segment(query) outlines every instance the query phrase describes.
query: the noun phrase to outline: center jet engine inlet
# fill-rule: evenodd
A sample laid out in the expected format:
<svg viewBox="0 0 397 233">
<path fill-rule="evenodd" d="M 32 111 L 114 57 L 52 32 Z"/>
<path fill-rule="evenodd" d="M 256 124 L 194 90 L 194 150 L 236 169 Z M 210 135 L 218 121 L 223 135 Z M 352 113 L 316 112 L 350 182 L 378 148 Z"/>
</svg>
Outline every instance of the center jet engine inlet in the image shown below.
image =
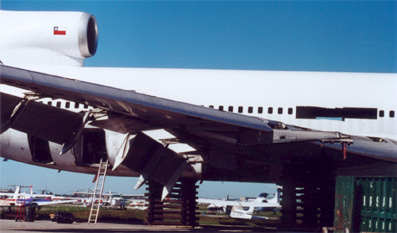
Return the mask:
<svg viewBox="0 0 397 233">
<path fill-rule="evenodd" d="M 143 133 L 139 133 L 131 139 L 129 134 L 117 156 L 113 169 L 114 170 L 121 164 L 128 168 L 141 174 L 137 183 L 134 188 L 137 189 L 143 185 L 149 179 L 154 181 L 164 186 L 162 196 L 162 201 L 168 195 L 188 164 L 186 159 L 181 155 L 177 153 L 153 139 Z"/>
</svg>

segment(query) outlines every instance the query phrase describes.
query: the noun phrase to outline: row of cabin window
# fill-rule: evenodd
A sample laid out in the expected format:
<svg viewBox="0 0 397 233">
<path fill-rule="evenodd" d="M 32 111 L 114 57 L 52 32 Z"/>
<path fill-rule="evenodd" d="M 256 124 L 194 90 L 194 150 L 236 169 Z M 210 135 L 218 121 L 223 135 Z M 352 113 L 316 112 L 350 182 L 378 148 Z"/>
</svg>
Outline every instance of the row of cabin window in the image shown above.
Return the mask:
<svg viewBox="0 0 397 233">
<path fill-rule="evenodd" d="M 264 108 L 262 107 L 258 107 L 257 109 L 257 113 L 260 114 L 261 114 L 264 112 Z M 237 112 L 242 114 L 244 109 L 243 106 L 240 106 L 237 108 Z M 283 109 L 284 108 L 280 107 L 276 109 L 278 114 L 283 114 Z M 248 108 L 248 113 L 254 113 L 254 107 L 250 106 Z M 268 115 L 269 114 L 273 114 L 273 107 L 269 107 L 267 110 Z M 232 112 L 234 111 L 234 106 L 228 106 L 227 109 L 227 111 Z M 287 112 L 288 112 L 289 116 L 293 114 L 293 108 L 288 108 Z M 217 108 L 221 111 L 226 111 L 226 109 L 224 106 L 220 106 Z M 214 108 L 213 104 L 208 107 L 213 108 Z"/>
<path fill-rule="evenodd" d="M 391 110 L 390 112 L 389 110 L 389 117 L 394 119 L 395 115 L 395 111 Z M 380 109 L 379 113 L 379 117 L 385 117 L 385 111 Z M 262 114 L 264 109 L 262 108 L 264 107 L 258 107 L 257 109 L 257 113 Z M 254 108 L 250 105 L 248 108 L 248 113 L 252 113 L 254 112 Z M 243 106 L 239 106 L 237 110 L 238 113 L 243 113 Z M 279 107 L 277 110 L 278 115 L 279 114 L 283 114 L 283 108 Z M 232 106 L 228 106 L 228 110 L 229 112 L 233 112 L 234 111 L 234 107 Z M 65 108 L 69 109 L 71 104 L 70 102 L 66 102 L 65 104 Z M 269 113 L 267 114 L 273 114 L 273 108 L 269 107 L 267 112 Z M 288 114 L 291 115 L 293 114 L 293 108 L 288 108 Z M 74 104 L 74 109 L 78 109 L 80 104 L 76 102 Z M 58 101 L 57 103 L 56 101 L 56 107 L 61 107 L 62 102 Z M 224 111 L 224 106 L 219 106 L 218 110 L 223 111 Z M 48 101 L 47 103 L 48 105 L 52 105 L 52 101 Z M 84 108 L 87 109 L 88 107 L 89 106 L 84 104 Z M 214 106 L 210 104 L 209 108 L 214 108 Z"/>
<path fill-rule="evenodd" d="M 390 118 L 394 118 L 395 116 L 395 111 L 391 110 L 390 112 L 389 110 L 389 116 Z M 263 107 L 258 107 L 257 109 L 257 113 L 260 114 L 262 114 L 264 109 Z M 379 117 L 385 117 L 385 112 L 384 110 L 380 110 L 379 113 Z M 239 113 L 243 113 L 243 106 L 239 106 L 237 109 L 238 114 Z M 248 113 L 254 113 L 254 109 L 251 105 L 249 108 L 248 106 Z M 279 114 L 283 114 L 283 108 L 279 107 L 277 110 L 278 115 Z M 227 111 L 232 112 L 234 111 L 234 107 L 232 106 L 228 106 Z M 267 113 L 269 114 L 273 114 L 273 108 L 271 107 L 269 107 Z M 288 108 L 288 114 L 291 115 L 293 114 L 293 108 Z M 221 105 L 217 108 L 221 111 L 225 111 L 225 107 Z M 213 108 L 214 108 L 213 104 L 208 107 Z"/>
<path fill-rule="evenodd" d="M 394 118 L 395 116 L 395 112 L 396 111 L 393 110 L 389 111 L 389 116 L 390 118 Z M 379 113 L 379 117 L 385 117 L 385 111 L 384 110 L 380 110 Z"/>
<path fill-rule="evenodd" d="M 66 102 L 65 104 L 65 108 L 69 109 L 70 107 L 71 109 L 71 102 Z M 55 105 L 55 106 L 60 108 L 62 106 L 62 102 L 58 101 L 57 101 Z M 74 104 L 74 108 L 77 109 L 79 108 L 80 104 L 76 102 Z M 48 101 L 47 103 L 48 105 L 52 105 L 53 104 L 52 101 Z M 83 105 L 84 109 L 87 109 L 88 107 L 88 105 L 84 105 L 86 104 Z"/>
</svg>

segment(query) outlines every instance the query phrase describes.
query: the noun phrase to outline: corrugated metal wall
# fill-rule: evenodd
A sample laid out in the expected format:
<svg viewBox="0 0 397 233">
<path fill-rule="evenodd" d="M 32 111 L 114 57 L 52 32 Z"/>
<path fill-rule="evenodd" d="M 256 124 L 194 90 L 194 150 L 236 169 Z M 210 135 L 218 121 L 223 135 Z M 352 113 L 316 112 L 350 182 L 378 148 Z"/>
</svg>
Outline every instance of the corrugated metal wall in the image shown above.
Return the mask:
<svg viewBox="0 0 397 233">
<path fill-rule="evenodd" d="M 361 210 L 360 213 L 353 213 L 360 215 L 360 231 L 373 232 L 397 232 L 397 178 L 380 177 L 372 178 L 360 177 L 355 180 L 356 197 L 361 199 L 361 201 L 357 200 L 356 206 Z"/>
<path fill-rule="evenodd" d="M 397 232 L 397 177 L 337 177 L 336 181 L 335 204 L 335 211 L 334 226 L 337 232 L 345 232 L 346 228 L 351 232 Z"/>
</svg>

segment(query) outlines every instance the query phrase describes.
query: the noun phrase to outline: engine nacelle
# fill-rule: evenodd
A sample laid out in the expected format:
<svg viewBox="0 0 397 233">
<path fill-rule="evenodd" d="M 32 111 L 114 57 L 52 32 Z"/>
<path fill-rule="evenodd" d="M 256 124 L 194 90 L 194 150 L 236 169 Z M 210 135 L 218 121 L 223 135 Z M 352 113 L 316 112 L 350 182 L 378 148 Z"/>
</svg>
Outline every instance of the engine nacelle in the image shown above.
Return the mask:
<svg viewBox="0 0 397 233">
<path fill-rule="evenodd" d="M 34 12 L 0 11 L 0 60 L 4 65 L 17 66 L 20 64 L 45 65 L 57 65 L 82 66 L 85 58 L 93 56 L 96 52 L 98 40 L 98 31 L 96 19 L 93 15 L 81 12 Z"/>
</svg>

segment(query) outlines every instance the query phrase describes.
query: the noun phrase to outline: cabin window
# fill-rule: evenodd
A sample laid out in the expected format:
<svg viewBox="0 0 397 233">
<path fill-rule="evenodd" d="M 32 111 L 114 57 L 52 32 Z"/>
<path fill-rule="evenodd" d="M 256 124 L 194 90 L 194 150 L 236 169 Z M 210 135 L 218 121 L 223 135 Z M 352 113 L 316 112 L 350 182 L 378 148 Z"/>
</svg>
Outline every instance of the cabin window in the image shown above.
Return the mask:
<svg viewBox="0 0 397 233">
<path fill-rule="evenodd" d="M 47 103 L 48 105 L 52 105 L 52 101 L 48 101 Z"/>
<path fill-rule="evenodd" d="M 379 112 L 379 117 L 384 117 L 384 112 L 385 111 L 381 110 Z"/>
<path fill-rule="evenodd" d="M 229 106 L 228 109 L 229 112 L 233 112 L 233 106 Z"/>
<path fill-rule="evenodd" d="M 219 106 L 219 110 L 222 111 L 224 110 L 224 107 L 223 106 Z"/>
<path fill-rule="evenodd" d="M 258 113 L 261 114 L 263 113 L 263 107 L 258 107 Z"/>
<path fill-rule="evenodd" d="M 248 108 L 248 113 L 253 113 L 253 108 L 254 107 L 250 106 Z"/>
<path fill-rule="evenodd" d="M 209 108 L 214 108 L 214 106 L 212 105 L 210 105 Z"/>
<path fill-rule="evenodd" d="M 84 107 L 86 110 L 88 107 L 88 105 L 85 104 Z"/>
<path fill-rule="evenodd" d="M 392 118 L 396 117 L 395 116 L 395 111 L 390 111 L 389 113 L 389 117 Z"/>
<path fill-rule="evenodd" d="M 273 113 L 273 109 L 274 108 L 270 107 L 268 109 L 268 114 L 272 114 Z"/>
<path fill-rule="evenodd" d="M 288 108 L 288 114 L 291 115 L 293 114 L 293 108 Z"/>
<path fill-rule="evenodd" d="M 57 107 L 61 107 L 61 102 L 58 101 L 56 104 Z"/>
<path fill-rule="evenodd" d="M 78 109 L 79 107 L 79 103 L 75 102 L 74 107 L 74 108 Z"/>
<path fill-rule="evenodd" d="M 278 108 L 278 114 L 282 114 L 283 112 L 283 108 Z"/>
<path fill-rule="evenodd" d="M 244 107 L 240 106 L 238 108 L 238 113 L 243 113 L 243 108 Z"/>
<path fill-rule="evenodd" d="M 70 102 L 66 102 L 65 104 L 65 108 L 70 108 Z"/>
</svg>

